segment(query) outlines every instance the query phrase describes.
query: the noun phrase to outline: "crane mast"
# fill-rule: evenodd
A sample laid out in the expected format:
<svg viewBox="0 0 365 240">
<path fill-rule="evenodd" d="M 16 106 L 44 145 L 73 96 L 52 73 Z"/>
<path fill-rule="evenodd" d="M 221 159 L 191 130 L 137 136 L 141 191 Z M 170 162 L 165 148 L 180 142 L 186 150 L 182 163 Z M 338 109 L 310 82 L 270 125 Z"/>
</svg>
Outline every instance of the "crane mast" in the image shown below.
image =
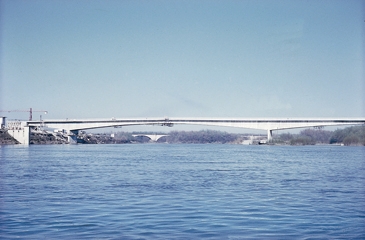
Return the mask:
<svg viewBox="0 0 365 240">
<path fill-rule="evenodd" d="M 32 118 L 33 112 L 44 112 L 46 114 L 49 112 L 45 110 L 34 110 L 31 108 L 28 110 L 0 110 L 0 112 L 29 112 L 29 121 L 32 121 Z"/>
</svg>

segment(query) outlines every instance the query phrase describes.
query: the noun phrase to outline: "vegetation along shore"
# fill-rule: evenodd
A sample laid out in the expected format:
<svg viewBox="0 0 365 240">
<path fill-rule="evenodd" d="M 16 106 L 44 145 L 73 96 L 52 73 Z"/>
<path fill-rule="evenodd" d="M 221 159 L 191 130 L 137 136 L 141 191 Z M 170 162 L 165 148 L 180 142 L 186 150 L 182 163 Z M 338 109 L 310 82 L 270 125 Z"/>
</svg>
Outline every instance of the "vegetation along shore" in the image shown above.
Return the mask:
<svg viewBox="0 0 365 240">
<path fill-rule="evenodd" d="M 102 133 L 94 134 L 81 132 L 78 137 L 78 142 L 85 144 L 126 144 L 147 143 L 151 142 L 158 143 L 172 143 L 201 144 L 215 143 L 216 144 L 262 144 L 285 145 L 304 145 L 327 144 L 334 144 L 350 146 L 365 146 L 365 125 L 360 126 L 353 126 L 332 131 L 320 129 L 311 128 L 303 130 L 298 134 L 286 133 L 274 134 L 272 142 L 266 144 L 266 135 L 260 135 L 229 133 L 220 131 L 209 130 L 193 131 L 172 131 L 168 133 L 146 133 L 132 132 Z M 67 135 L 61 133 L 57 133 L 46 131 L 33 131 L 30 136 L 30 144 L 68 144 Z M 5 129 L 0 129 L 0 145 L 18 144 L 17 141 L 10 136 Z M 164 135 L 154 142 L 144 134 L 153 135 Z"/>
</svg>

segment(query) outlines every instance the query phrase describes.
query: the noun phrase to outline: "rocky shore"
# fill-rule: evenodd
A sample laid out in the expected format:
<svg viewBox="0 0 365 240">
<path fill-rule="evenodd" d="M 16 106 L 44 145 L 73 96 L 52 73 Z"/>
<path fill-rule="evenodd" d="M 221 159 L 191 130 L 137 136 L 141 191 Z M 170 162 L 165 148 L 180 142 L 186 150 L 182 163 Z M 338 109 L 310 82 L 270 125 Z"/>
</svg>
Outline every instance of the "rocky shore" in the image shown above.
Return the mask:
<svg viewBox="0 0 365 240">
<path fill-rule="evenodd" d="M 134 143 L 139 142 L 139 143 L 143 142 L 141 139 L 135 139 L 130 133 L 126 138 L 125 136 L 113 138 L 110 134 L 106 134 L 100 133 L 102 134 L 80 134 L 78 137 L 78 143 L 89 144 L 115 144 Z M 30 134 L 30 144 L 68 144 L 68 135 L 61 133 L 57 133 L 46 131 L 32 131 Z M 19 144 L 5 129 L 0 129 L 0 145 L 10 145 Z M 148 141 L 150 139 L 144 139 L 144 142 Z"/>
<path fill-rule="evenodd" d="M 43 131 L 36 131 L 30 133 L 30 144 L 68 144 L 67 136 L 64 135 L 60 133 L 55 133 Z"/>
<path fill-rule="evenodd" d="M 18 143 L 13 137 L 8 134 L 7 130 L 3 129 L 0 129 L 0 145 L 9 145 L 18 144 Z"/>
<path fill-rule="evenodd" d="M 31 132 L 30 135 L 30 144 L 68 144 L 67 137 L 60 134 L 46 132 L 44 131 L 38 131 L 36 132 Z M 5 129 L 1 129 L 0 132 L 0 145 L 10 145 L 19 144 L 17 140 L 14 139 Z"/>
</svg>

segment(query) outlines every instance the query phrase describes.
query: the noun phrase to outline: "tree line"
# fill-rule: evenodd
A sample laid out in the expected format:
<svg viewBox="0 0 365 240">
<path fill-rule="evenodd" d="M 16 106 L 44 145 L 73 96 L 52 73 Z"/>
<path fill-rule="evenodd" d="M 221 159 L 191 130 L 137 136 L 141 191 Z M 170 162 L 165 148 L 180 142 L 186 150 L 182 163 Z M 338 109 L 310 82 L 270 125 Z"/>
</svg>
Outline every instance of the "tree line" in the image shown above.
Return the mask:
<svg viewBox="0 0 365 240">
<path fill-rule="evenodd" d="M 311 128 L 302 130 L 297 134 L 288 133 L 274 134 L 273 140 L 270 144 L 304 145 L 325 144 L 361 145 L 365 146 L 365 125 L 353 126 L 335 130 L 336 131 L 331 131 L 320 129 Z M 168 136 L 160 138 L 157 142 L 170 143 L 200 143 L 239 144 L 246 140 L 250 139 L 251 134 L 244 134 L 230 133 L 212 130 L 202 130 L 200 131 L 172 131 L 168 133 Z M 149 142 L 150 139 L 146 137 L 133 137 L 133 134 L 141 134 L 136 132 L 134 133 L 120 132 L 115 134 L 114 141 L 121 143 L 144 143 Z M 148 133 L 151 134 L 167 134 L 165 133 Z M 262 140 L 266 135 L 262 135 Z"/>
<path fill-rule="evenodd" d="M 311 128 L 302 130 L 297 134 L 288 133 L 274 134 L 272 142 L 267 144 L 305 145 L 324 144 L 336 144 L 365 146 L 365 125 L 353 126 L 333 131 Z M 212 143 L 219 144 L 241 144 L 245 141 L 251 142 L 251 144 L 259 144 L 261 140 L 266 139 L 266 134 L 263 134 L 257 137 L 252 141 L 251 134 L 244 134 L 230 133 L 212 130 L 202 130 L 200 131 L 172 131 L 157 141 L 159 143 L 177 143 L 200 144 Z M 113 134 L 102 133 L 98 134 L 83 133 L 78 136 L 78 142 L 82 143 L 97 144 L 118 144 L 141 143 L 151 142 L 149 138 L 145 136 L 135 136 L 141 134 L 159 134 L 163 135 L 167 133 L 159 133 L 151 132 L 147 133 L 135 132 L 118 132 Z M 33 144 L 54 144 L 54 142 L 47 134 L 43 137 L 33 133 L 31 136 L 31 140 Z M 0 133 L 0 144 L 13 144 L 17 141 L 12 142 L 8 140 L 13 138 L 4 131 Z M 67 136 L 63 136 L 65 140 L 56 143 L 67 143 Z M 57 136 L 62 140 L 62 136 Z"/>
<path fill-rule="evenodd" d="M 172 131 L 166 134 L 169 135 L 162 137 L 156 142 L 163 143 L 189 143 L 193 144 L 206 143 L 217 143 L 221 144 L 232 143 L 237 143 L 241 142 L 245 139 L 244 135 L 211 130 L 203 130 L 199 131 Z M 125 143 L 129 142 L 130 143 L 145 143 L 150 141 L 149 137 L 143 136 L 138 136 L 136 137 L 132 135 L 145 134 L 151 135 L 156 134 L 161 134 L 163 135 L 167 133 L 159 133 L 151 132 L 147 133 L 135 132 L 130 133 L 126 132 L 119 132 L 114 135 L 114 140 L 118 142 L 122 141 Z"/>
<path fill-rule="evenodd" d="M 341 144 L 349 146 L 350 145 L 360 145 L 365 146 L 365 124 L 360 126 L 355 126 L 347 127 L 343 129 L 338 129 L 334 131 L 329 131 L 318 129 L 306 129 L 297 134 L 284 133 L 277 136 L 273 138 L 273 143 L 281 143 L 295 145 L 303 145 L 326 144 Z"/>
</svg>

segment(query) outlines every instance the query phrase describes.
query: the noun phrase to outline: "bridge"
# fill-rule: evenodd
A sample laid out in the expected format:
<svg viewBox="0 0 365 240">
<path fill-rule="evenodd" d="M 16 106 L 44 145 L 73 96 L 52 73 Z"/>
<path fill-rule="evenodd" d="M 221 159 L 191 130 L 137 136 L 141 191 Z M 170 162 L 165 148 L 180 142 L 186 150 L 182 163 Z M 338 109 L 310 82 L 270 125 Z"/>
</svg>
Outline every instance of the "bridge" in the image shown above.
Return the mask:
<svg viewBox="0 0 365 240">
<path fill-rule="evenodd" d="M 136 137 L 146 137 L 150 139 L 150 141 L 155 142 L 156 142 L 161 138 L 166 136 L 170 136 L 169 135 L 155 134 L 134 134 L 131 136 Z"/>
<path fill-rule="evenodd" d="M 263 130 L 267 131 L 267 137 L 268 141 L 272 140 L 272 132 L 276 130 L 291 129 L 297 128 L 330 126 L 343 125 L 350 125 L 365 124 L 365 118 L 113 118 L 109 119 L 76 119 L 54 120 L 30 121 L 24 121 L 16 123 L 9 122 L 7 125 L 8 127 L 8 132 L 22 144 L 29 144 L 29 139 L 30 129 L 42 126 L 57 129 L 62 129 L 68 133 L 70 143 L 77 143 L 77 136 L 79 131 L 82 130 L 111 127 L 115 127 L 139 125 L 155 125 L 171 127 L 176 124 L 202 125 L 209 126 L 232 127 Z"/>
</svg>

